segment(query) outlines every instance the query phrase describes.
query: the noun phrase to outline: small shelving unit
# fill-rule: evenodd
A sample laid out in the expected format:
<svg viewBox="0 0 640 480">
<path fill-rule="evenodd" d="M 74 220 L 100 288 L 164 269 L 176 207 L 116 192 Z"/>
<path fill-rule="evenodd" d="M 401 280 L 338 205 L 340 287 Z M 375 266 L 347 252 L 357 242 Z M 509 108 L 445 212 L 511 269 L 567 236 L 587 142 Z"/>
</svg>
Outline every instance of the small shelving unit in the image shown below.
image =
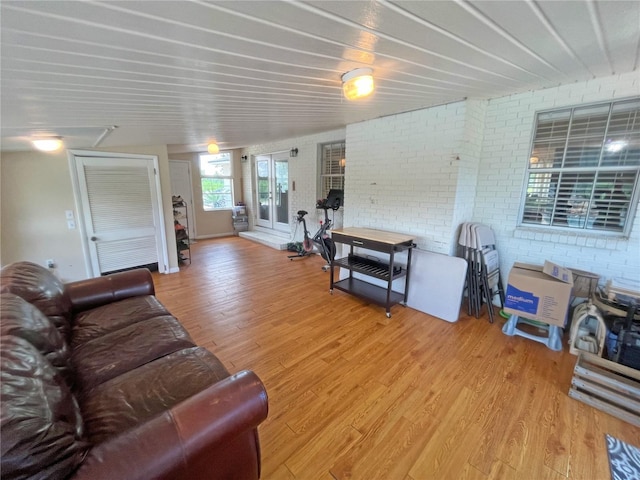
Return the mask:
<svg viewBox="0 0 640 480">
<path fill-rule="evenodd" d="M 236 236 L 240 232 L 247 231 L 249 226 L 248 218 L 247 209 L 245 205 L 238 205 L 233 207 L 232 214 L 232 223 Z"/>
<path fill-rule="evenodd" d="M 336 243 L 342 243 L 350 246 L 350 252 L 347 257 L 335 259 L 331 262 L 330 277 L 330 294 L 334 288 L 379 305 L 385 307 L 387 317 L 391 317 L 390 307 L 396 304 L 406 305 L 409 283 L 409 273 L 411 261 L 411 252 L 415 245 L 412 237 L 397 233 L 371 229 L 351 227 L 333 231 L 332 240 Z M 354 247 L 384 253 L 390 255 L 388 263 L 378 261 L 361 254 L 354 254 Z M 386 288 L 354 277 L 354 273 L 360 274 L 386 282 Z M 395 264 L 395 254 L 403 251 L 408 251 L 407 263 L 406 267 Z M 350 273 L 347 278 L 334 282 L 334 268 L 344 268 Z M 406 276 L 404 292 L 393 290 L 393 281 Z"/>
<path fill-rule="evenodd" d="M 176 245 L 178 257 L 178 260 L 181 264 L 187 262 L 191 264 L 190 240 L 189 235 L 188 210 L 186 202 L 178 197 L 174 197 L 173 202 L 174 224 L 176 239 Z"/>
</svg>

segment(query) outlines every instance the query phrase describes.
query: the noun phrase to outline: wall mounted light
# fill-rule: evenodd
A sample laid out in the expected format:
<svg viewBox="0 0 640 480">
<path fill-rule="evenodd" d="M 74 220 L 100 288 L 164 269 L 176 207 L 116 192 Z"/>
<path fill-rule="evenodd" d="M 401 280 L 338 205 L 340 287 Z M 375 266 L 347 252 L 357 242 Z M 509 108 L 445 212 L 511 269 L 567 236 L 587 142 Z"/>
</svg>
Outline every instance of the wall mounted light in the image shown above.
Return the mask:
<svg viewBox="0 0 640 480">
<path fill-rule="evenodd" d="M 342 75 L 343 89 L 343 93 L 346 99 L 350 100 L 354 100 L 365 97 L 371 94 L 374 89 L 373 70 L 370 68 L 358 68 Z"/>
<path fill-rule="evenodd" d="M 209 145 L 208 143 L 207 149 L 208 153 L 212 154 L 216 154 L 220 152 L 219 146 L 215 143 L 210 143 Z"/>
<path fill-rule="evenodd" d="M 341 158 L 339 163 L 341 168 L 344 168 L 346 164 L 346 160 L 345 158 Z"/>
<path fill-rule="evenodd" d="M 62 148 L 63 142 L 61 137 L 40 137 L 32 140 L 32 143 L 36 149 L 46 152 L 51 152 L 56 151 Z"/>
<path fill-rule="evenodd" d="M 241 160 L 242 162 L 246 162 L 248 160 L 248 156 L 244 155 L 245 156 L 241 156 Z"/>
<path fill-rule="evenodd" d="M 298 153 L 298 148 L 295 148 L 295 147 L 290 150 L 289 155 L 291 157 L 297 157 Z"/>
</svg>

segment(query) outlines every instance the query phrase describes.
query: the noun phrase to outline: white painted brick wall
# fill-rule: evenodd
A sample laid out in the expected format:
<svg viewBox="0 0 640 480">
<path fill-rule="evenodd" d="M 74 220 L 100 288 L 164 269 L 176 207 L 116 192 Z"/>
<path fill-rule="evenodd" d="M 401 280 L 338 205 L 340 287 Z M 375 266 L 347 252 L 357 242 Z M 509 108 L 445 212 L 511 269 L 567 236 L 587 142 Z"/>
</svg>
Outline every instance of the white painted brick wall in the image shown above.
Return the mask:
<svg viewBox="0 0 640 480">
<path fill-rule="evenodd" d="M 345 137 L 345 128 L 318 134 L 254 145 L 241 150 L 241 155 L 250 157 L 247 161 L 242 163 L 243 189 L 242 195 L 249 208 L 251 226 L 255 225 L 257 209 L 254 174 L 254 164 L 252 156 L 287 151 L 298 147 L 298 157 L 289 158 L 290 219 L 294 216 L 298 210 L 305 210 L 310 213 L 306 216 L 308 229 L 313 236 L 319 225 L 318 221 L 324 218 L 323 210 L 316 211 L 318 167 L 318 144 L 336 141 L 343 141 Z M 301 224 L 296 230 L 296 222 L 291 221 L 291 236 L 296 233 L 294 240 L 301 241 L 303 237 Z M 342 212 L 338 211 L 335 215 L 335 228 L 342 227 Z M 295 192 L 293 188 L 293 182 L 295 182 Z"/>
<path fill-rule="evenodd" d="M 485 130 L 484 125 L 484 120 L 486 112 L 487 102 L 478 100 L 468 100 L 466 104 L 466 112 L 463 136 L 460 148 L 458 181 L 456 190 L 455 207 L 452 223 L 454 231 L 450 253 L 455 253 L 455 246 L 458 233 L 457 226 L 464 222 L 472 221 L 479 171 L 479 163 Z"/>
<path fill-rule="evenodd" d="M 506 275 L 515 261 L 540 264 L 548 260 L 567 266 L 600 274 L 603 278 L 620 277 L 640 282 L 640 210 L 636 212 L 633 230 L 629 238 L 612 237 L 571 233 L 545 232 L 533 229 L 516 228 L 517 219 L 536 112 L 542 110 L 635 96 L 640 94 L 640 77 L 634 73 L 578 83 L 490 100 L 486 109 L 484 137 L 477 187 L 474 216 L 474 221 L 485 223 L 491 226 L 496 233 L 502 268 Z"/>
<path fill-rule="evenodd" d="M 465 101 L 391 116 L 347 126 L 347 163 L 345 183 L 345 225 L 382 229 L 414 235 L 418 247 L 448 254 L 451 248 L 452 228 L 456 210 L 456 193 L 458 189 L 460 161 L 455 159 L 461 154 L 461 145 L 464 137 L 466 106 Z"/>
<path fill-rule="evenodd" d="M 640 95 L 640 84 L 637 73 L 583 82 L 491 100 L 470 100 L 349 125 L 346 129 L 252 146 L 243 150 L 242 155 L 255 155 L 299 148 L 299 156 L 290 160 L 290 180 L 296 182 L 296 191 L 291 194 L 291 216 L 300 208 L 311 212 L 310 231 L 315 231 L 317 217 L 314 209 L 317 193 L 317 144 L 346 138 L 347 158 L 344 221 L 336 215 L 338 225 L 369 227 L 390 230 L 414 235 L 420 248 L 442 253 L 452 253 L 455 248 L 459 223 L 469 220 L 489 224 L 496 233 L 505 278 L 514 261 L 540 264 L 546 259 L 568 266 L 598 273 L 604 278 L 621 277 L 640 281 L 640 208 L 637 213 L 630 238 L 579 235 L 574 233 L 544 232 L 516 227 L 535 114 L 539 110 L 590 103 Z M 253 221 L 255 214 L 252 165 L 250 161 L 243 164 L 244 198 L 249 203 Z"/>
</svg>

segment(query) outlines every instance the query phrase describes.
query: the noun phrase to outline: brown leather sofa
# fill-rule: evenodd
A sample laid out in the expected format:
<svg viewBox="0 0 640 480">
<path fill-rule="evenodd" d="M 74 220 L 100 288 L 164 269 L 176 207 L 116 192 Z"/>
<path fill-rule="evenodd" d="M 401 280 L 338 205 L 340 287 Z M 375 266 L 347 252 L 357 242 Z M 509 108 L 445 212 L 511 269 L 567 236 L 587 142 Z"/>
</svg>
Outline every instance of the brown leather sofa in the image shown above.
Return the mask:
<svg viewBox="0 0 640 480">
<path fill-rule="evenodd" d="M 54 479 L 190 479 L 255 479 L 260 477 L 260 453 L 257 427 L 267 416 L 268 407 L 266 391 L 258 377 L 250 370 L 231 375 L 212 353 L 195 345 L 186 331 L 155 297 L 152 277 L 148 270 L 135 270 L 63 285 L 49 270 L 34 263 L 17 262 L 0 270 L 0 346 L 2 393 L 0 426 L 1 470 L 3 479 L 49 478 Z"/>
</svg>

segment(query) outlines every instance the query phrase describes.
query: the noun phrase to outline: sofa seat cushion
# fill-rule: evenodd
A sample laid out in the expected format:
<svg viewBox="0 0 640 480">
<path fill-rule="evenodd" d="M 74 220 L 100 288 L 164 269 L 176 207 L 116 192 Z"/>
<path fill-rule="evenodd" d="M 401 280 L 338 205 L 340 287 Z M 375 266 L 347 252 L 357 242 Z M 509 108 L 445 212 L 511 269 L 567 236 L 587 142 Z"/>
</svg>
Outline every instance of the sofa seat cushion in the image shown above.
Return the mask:
<svg viewBox="0 0 640 480">
<path fill-rule="evenodd" d="M 74 321 L 71 344 L 73 349 L 80 345 L 100 336 L 114 331 L 137 322 L 151 318 L 170 314 L 162 304 L 152 295 L 133 297 L 81 312 L 77 314 Z"/>
<path fill-rule="evenodd" d="M 71 364 L 71 352 L 67 343 L 60 332 L 50 320 L 36 307 L 17 295 L 3 292 L 0 296 L 0 334 L 5 335 L 10 335 L 22 338 L 35 347 L 63 376 L 67 383 L 71 386 L 74 380 L 74 374 Z"/>
<path fill-rule="evenodd" d="M 180 402 L 230 375 L 223 365 L 212 353 L 201 347 L 195 347 L 176 352 L 144 365 L 105 382 L 80 396 L 80 403 L 88 439 L 93 443 L 100 443 L 110 437 L 123 432 L 171 408 Z"/>
<path fill-rule="evenodd" d="M 175 317 L 167 315 L 140 321 L 94 339 L 79 346 L 72 352 L 72 361 L 76 369 L 77 383 L 77 390 L 86 391 L 108 380 L 163 356 L 183 349 L 196 346 L 187 332 Z"/>
<path fill-rule="evenodd" d="M 12 479 L 33 478 L 67 478 L 82 461 L 89 445 L 83 438 L 83 425 L 77 401 L 59 373 L 35 347 L 22 338 L 6 335 L 0 338 L 0 370 L 2 401 L 0 405 L 1 463 L 2 478 Z"/>
</svg>

